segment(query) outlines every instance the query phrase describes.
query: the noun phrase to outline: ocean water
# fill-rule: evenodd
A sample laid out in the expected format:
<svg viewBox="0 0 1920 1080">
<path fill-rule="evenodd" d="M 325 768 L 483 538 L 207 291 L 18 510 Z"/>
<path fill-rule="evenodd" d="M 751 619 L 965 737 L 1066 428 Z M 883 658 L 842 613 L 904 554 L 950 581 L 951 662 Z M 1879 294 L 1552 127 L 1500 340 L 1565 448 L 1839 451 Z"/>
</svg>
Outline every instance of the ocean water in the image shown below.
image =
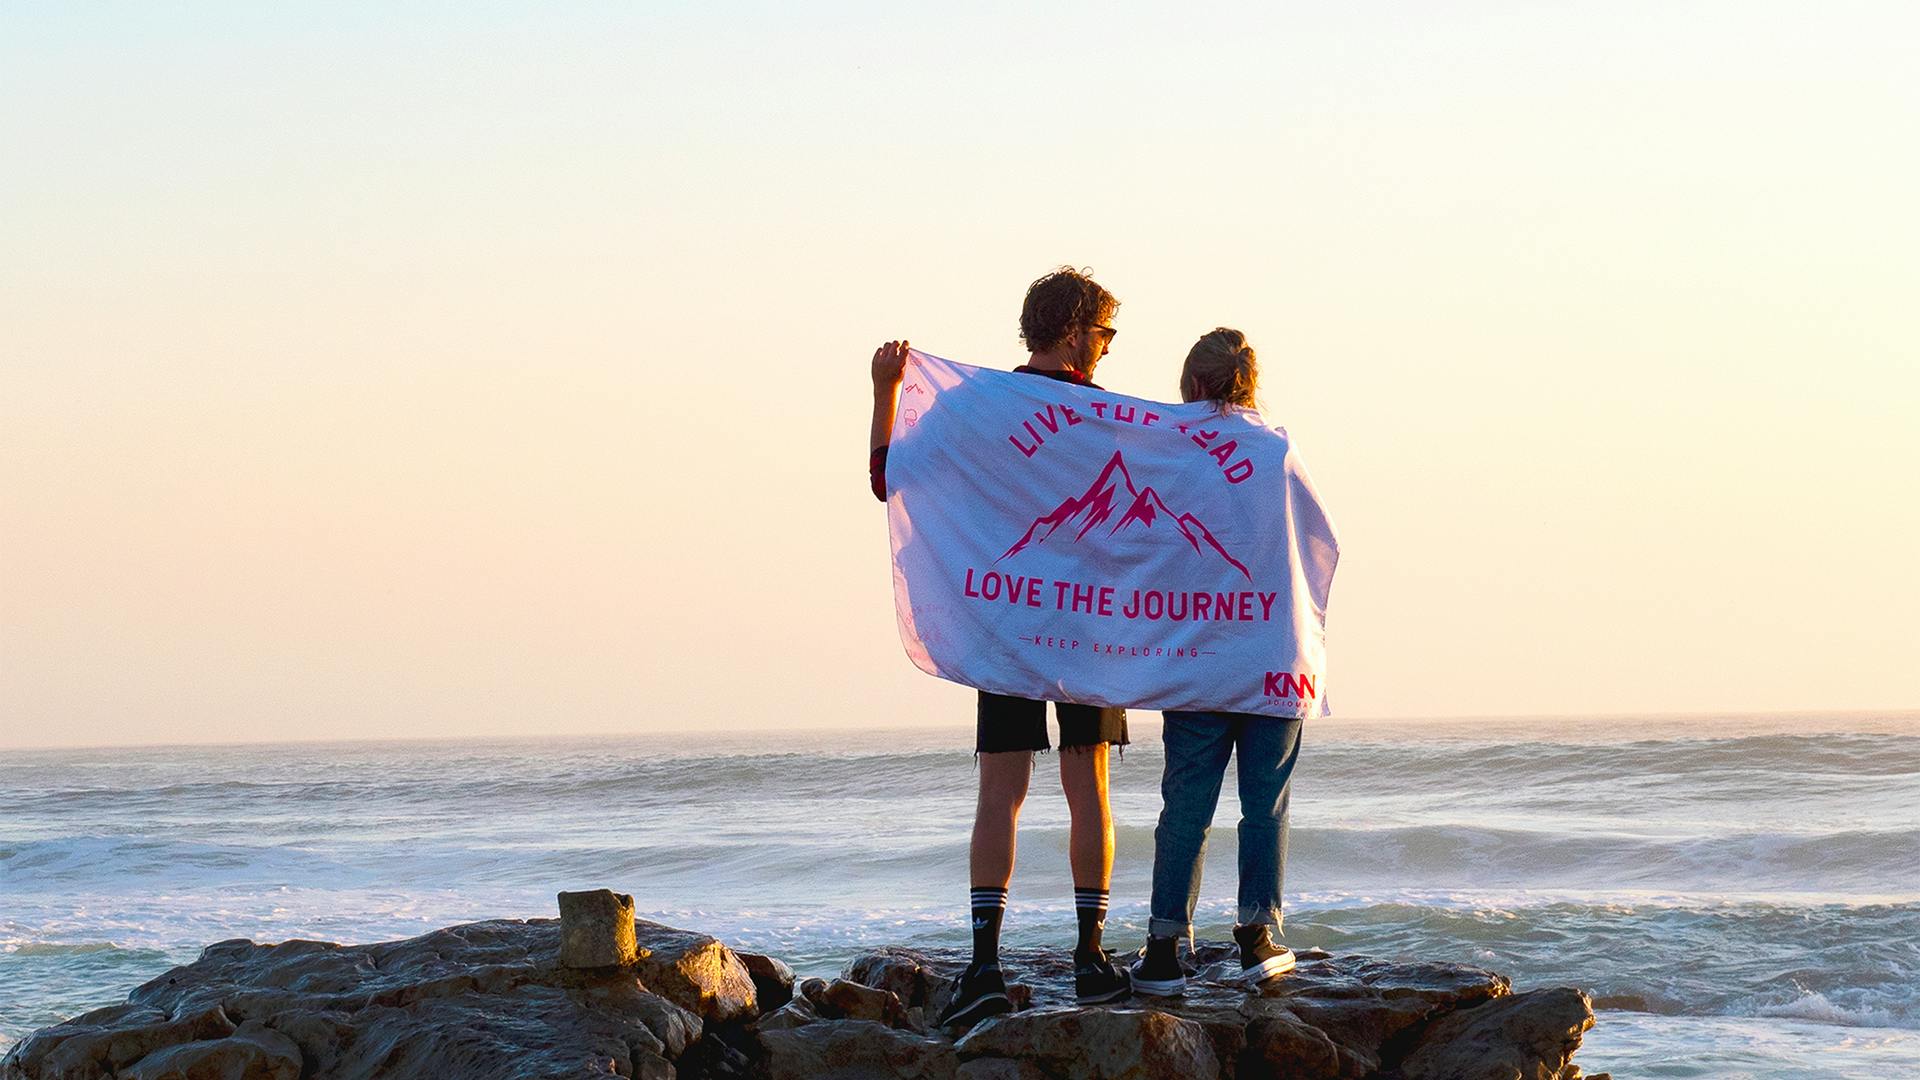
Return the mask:
<svg viewBox="0 0 1920 1080">
<path fill-rule="evenodd" d="M 968 729 L 960 727 L 890 731 L 33 751 L 0 757 L 0 1050 L 33 1029 L 123 997 L 134 986 L 223 938 L 381 941 L 481 917 L 554 915 L 556 890 L 604 886 L 631 892 L 646 915 L 787 958 L 804 974 L 832 974 L 854 952 L 883 943 L 964 945 L 965 859 L 975 780 Z M 1595 995 L 1600 1019 L 1576 1061 L 1623 1077 L 1830 1078 L 1920 1074 L 1920 714 L 1402 722 L 1309 721 L 1296 782 L 1285 935 L 1294 946 L 1477 963 L 1509 974 L 1519 989 L 1574 984 Z M 1073 920 L 1066 813 L 1051 758 L 1041 757 L 1023 819 L 1006 936 L 1016 944 L 1070 946 Z M 1161 760 L 1155 714 L 1135 716 L 1135 743 L 1112 767 L 1118 846 L 1109 945 L 1132 948 L 1144 933 Z M 1224 937 L 1233 917 L 1235 795 L 1230 772 L 1209 857 L 1199 932 Z"/>
</svg>

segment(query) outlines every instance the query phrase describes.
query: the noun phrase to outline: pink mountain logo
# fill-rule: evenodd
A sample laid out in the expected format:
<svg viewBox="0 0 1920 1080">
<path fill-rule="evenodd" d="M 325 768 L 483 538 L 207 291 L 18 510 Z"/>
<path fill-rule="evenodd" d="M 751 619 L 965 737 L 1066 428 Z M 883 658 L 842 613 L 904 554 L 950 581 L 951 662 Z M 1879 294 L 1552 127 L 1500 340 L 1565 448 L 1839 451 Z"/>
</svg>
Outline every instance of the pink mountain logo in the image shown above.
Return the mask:
<svg viewBox="0 0 1920 1080">
<path fill-rule="evenodd" d="M 1043 543 L 1063 528 L 1074 527 L 1073 539 L 1077 541 L 1108 521 L 1123 504 L 1126 508 L 1105 535 L 1111 536 L 1135 524 L 1148 530 L 1164 518 L 1199 554 L 1210 550 L 1252 580 L 1247 567 L 1228 553 L 1205 525 L 1190 513 L 1176 514 L 1152 487 L 1137 487 L 1119 451 L 1115 452 L 1085 493 L 1060 503 L 1052 512 L 1033 521 L 1023 536 L 995 561 L 1001 561 L 1036 543 Z"/>
</svg>

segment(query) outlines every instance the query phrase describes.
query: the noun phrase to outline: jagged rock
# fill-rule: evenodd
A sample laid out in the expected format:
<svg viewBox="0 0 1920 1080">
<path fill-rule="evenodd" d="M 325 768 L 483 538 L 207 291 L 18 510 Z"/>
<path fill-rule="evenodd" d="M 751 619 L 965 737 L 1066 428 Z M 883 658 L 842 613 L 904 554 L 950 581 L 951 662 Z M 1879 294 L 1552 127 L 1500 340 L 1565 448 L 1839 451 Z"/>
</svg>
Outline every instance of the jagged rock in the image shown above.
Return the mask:
<svg viewBox="0 0 1920 1080">
<path fill-rule="evenodd" d="M 1379 1070 L 1384 1062 L 1404 1056 L 1406 1046 L 1422 1022 L 1441 1007 L 1417 998 L 1389 998 L 1379 995 L 1360 997 L 1323 998 L 1295 995 L 1284 1000 L 1284 1009 L 1294 1020 L 1324 1035 L 1340 1050 L 1340 1074 L 1348 1076 L 1364 1076 Z"/>
<path fill-rule="evenodd" d="M 1173 999 L 1137 998 L 1128 1006 L 1170 1013 L 1198 1025 L 1206 1035 L 1224 1074 L 1231 1074 L 1234 1064 L 1242 1055 L 1246 1045 L 1248 1021 L 1239 1001 L 1232 1000 L 1234 995 L 1245 997 L 1244 990 L 1197 986 L 1194 993 Z"/>
<path fill-rule="evenodd" d="M 764 1012 L 779 1009 L 792 999 L 795 982 L 795 973 L 785 962 L 773 957 L 755 953 L 735 952 L 746 968 L 755 987 L 758 1008 Z"/>
<path fill-rule="evenodd" d="M 875 1021 L 897 1028 L 907 1026 L 906 1012 L 898 997 L 890 991 L 869 987 L 843 979 L 836 979 L 821 990 L 813 1002 L 823 1017 L 835 1019 L 854 1019 Z"/>
<path fill-rule="evenodd" d="M 1302 977 L 1276 983 L 1278 995 L 1336 996 L 1328 990 L 1335 980 L 1350 980 L 1372 993 L 1343 993 L 1337 996 L 1379 996 L 1389 1000 L 1413 998 L 1447 1010 L 1468 1008 L 1510 993 L 1510 985 L 1507 977 L 1471 965 L 1431 962 L 1393 962 L 1365 956 L 1352 956 L 1318 961 L 1299 973 Z"/>
<path fill-rule="evenodd" d="M 702 1036 L 703 1025 L 699 1017 L 658 995 L 646 994 L 634 1001 L 630 1008 L 631 1014 L 637 1017 L 651 1033 L 661 1040 L 668 1058 L 677 1058 L 685 1049 Z"/>
<path fill-rule="evenodd" d="M 347 1040 L 331 1050 L 336 1075 L 396 1077 L 548 1077 L 596 1068 L 608 1072 L 639 1073 L 665 1062 L 665 1043 L 637 1017 L 583 1000 L 584 995 L 557 987 L 522 985 L 502 994 L 429 999 L 407 1007 L 373 1006 L 354 1013 Z"/>
<path fill-rule="evenodd" d="M 1307 1080 L 1578 1080 L 1570 1056 L 1593 1019 L 1588 1002 L 1572 989 L 1511 995 L 1505 978 L 1474 967 L 1304 954 L 1298 970 L 1251 993 L 1240 983 L 1232 945 L 1203 943 L 1192 952 L 1189 991 L 1177 1000 L 1143 999 L 1115 1008 L 1074 1008 L 1071 960 L 1063 950 L 1004 949 L 1011 997 L 1033 1008 L 984 1021 L 956 1045 L 947 1034 L 925 1032 L 967 958 L 961 949 L 883 949 L 854 960 L 842 980 L 803 979 L 786 1003 L 756 1018 L 756 1002 L 771 1001 L 792 972 L 770 958 L 742 959 L 711 937 L 636 921 L 636 940 L 649 954 L 634 965 L 577 969 L 560 964 L 562 930 L 557 920 L 502 920 L 452 927 L 405 941 L 353 946 L 301 940 L 268 945 L 228 940 L 134 991 L 127 1003 L 90 1012 L 27 1037 L 0 1064 L 3 1080 L 198 1080 L 555 1079 L 617 1075 L 655 1080 L 766 1080 L 785 1077 L 1028 1080 L 1167 1076 Z"/>
<path fill-rule="evenodd" d="M 1447 1015 L 1431 1025 L 1399 1068 L 1407 1080 L 1559 1080 L 1584 1034 L 1595 1022 L 1589 999 L 1577 989 L 1563 987 L 1513 995 Z"/>
<path fill-rule="evenodd" d="M 819 1021 L 821 1016 L 810 1000 L 803 996 L 797 996 L 779 1009 L 762 1015 L 751 1027 L 756 1032 L 790 1029 Z"/>
<path fill-rule="evenodd" d="M 769 1080 L 952 1080 L 959 1062 L 953 1045 L 943 1039 L 915 1035 L 866 1020 L 840 1020 L 760 1033 L 760 1068 Z"/>
<path fill-rule="evenodd" d="M 710 1035 L 697 1042 L 676 1064 L 678 1080 L 763 1080 L 756 1076 L 752 1063 L 746 1055 L 720 1038 Z"/>
<path fill-rule="evenodd" d="M 575 892 L 560 892 L 557 897 L 561 924 L 560 962 L 563 967 L 588 969 L 632 964 L 638 957 L 633 896 L 602 889 Z"/>
<path fill-rule="evenodd" d="M 748 970 L 737 955 L 713 937 L 642 920 L 636 920 L 636 938 L 643 954 L 636 968 L 648 988 L 713 1023 L 751 1017 L 756 1011 L 756 990 Z"/>
<path fill-rule="evenodd" d="M 674 1064 L 656 1056 L 649 1055 L 643 1056 L 636 1053 L 630 1062 L 631 1074 L 634 1080 L 679 1080 L 680 1074 Z"/>
<path fill-rule="evenodd" d="M 328 1076 L 334 1074 L 341 1062 L 341 1050 L 352 1040 L 353 1022 L 349 1013 L 292 1009 L 272 1016 L 266 1024 L 291 1039 L 297 1046 L 310 1076 Z"/>
<path fill-rule="evenodd" d="M 1323 1032 L 1305 1023 L 1284 1008 L 1262 1009 L 1247 1025 L 1245 1047 L 1238 1060 L 1237 1080 L 1331 1080 L 1351 1075 L 1338 1046 Z"/>
<path fill-rule="evenodd" d="M 304 1062 L 298 1047 L 289 1037 L 255 1022 L 248 1022 L 227 1038 L 181 1044 L 143 1057 L 137 1064 L 117 1075 L 127 1080 L 299 1080 Z"/>
<path fill-rule="evenodd" d="M 937 970 L 934 962 L 925 952 L 897 947 L 886 947 L 863 954 L 849 963 L 844 972 L 844 979 L 867 986 L 891 992 L 906 1006 L 925 1006 L 935 991 L 943 987 L 966 962 L 962 960 L 959 967 L 951 967 L 951 961 Z"/>
<path fill-rule="evenodd" d="M 1468 1008 L 1510 993 L 1507 978 L 1474 966 L 1442 963 L 1396 963 L 1363 956 L 1334 958 L 1323 955 L 1302 963 L 1291 975 L 1262 987 L 1259 997 L 1250 999 L 1251 1015 L 1259 1014 L 1258 1002 L 1283 1007 L 1288 1018 L 1324 1035 L 1338 1051 L 1338 1066 L 1330 1075 L 1362 1077 L 1392 1066 L 1406 1055 L 1428 1019 L 1455 1009 Z M 1319 1060 L 1322 1050 L 1314 1039 L 1302 1041 L 1288 1036 L 1286 1053 Z M 1289 1031 L 1284 1023 L 1273 1030 Z"/>
<path fill-rule="evenodd" d="M 953 979 L 966 967 L 970 957 L 956 948 L 919 950 L 888 946 L 854 958 L 843 971 L 845 980 L 892 992 L 908 1008 L 909 1022 L 913 1023 L 914 1009 L 920 1009 L 918 1026 L 942 1012 L 953 994 Z M 1071 958 L 1044 949 L 1001 949 L 1001 960 L 1009 997 L 1017 1011 L 1037 1003 L 1068 1004 L 1072 1002 Z M 1065 995 L 1046 996 L 1040 986 L 1064 979 Z"/>
<path fill-rule="evenodd" d="M 1187 994 L 1175 999 L 1138 999 L 1133 1005 L 1170 1013 L 1203 1027 L 1220 1062 L 1267 1061 L 1299 1075 L 1363 1076 L 1392 1067 L 1405 1054 L 1427 1020 L 1451 1010 L 1476 1005 L 1510 992 L 1506 978 L 1474 966 L 1439 963 L 1396 963 L 1362 956 L 1334 957 L 1319 950 L 1304 950 L 1297 971 L 1265 985 L 1251 998 L 1239 978 L 1237 947 L 1229 943 L 1198 942 L 1186 959 L 1191 975 Z M 846 967 L 846 979 L 893 992 L 912 1008 L 924 1008 L 929 1016 L 945 1004 L 949 978 L 967 962 L 964 950 L 888 947 L 861 955 Z M 1056 950 L 1010 949 L 1001 955 L 1018 1005 L 1072 1006 L 1071 959 Z M 1250 1007 L 1266 1001 L 1280 1014 Z"/>
<path fill-rule="evenodd" d="M 261 946 L 245 940 L 210 945 L 193 964 L 171 970 L 135 990 L 129 1000 L 173 1013 L 238 1001 L 242 1019 L 262 1018 L 259 1014 L 291 1008 L 354 1010 L 373 1003 L 401 1007 L 429 997 L 505 990 L 515 981 L 558 970 L 558 925 L 556 920 L 498 920 L 451 927 L 406 940 L 358 946 L 299 940 Z"/>
<path fill-rule="evenodd" d="M 579 988 L 573 992 L 582 1001 L 620 1015 L 638 1018 L 658 1045 L 646 1047 L 671 1059 L 677 1059 L 692 1044 L 703 1036 L 703 1024 L 699 1017 L 668 1000 L 650 992 L 635 977 L 613 979 L 603 984 Z M 647 1045 L 636 1032 L 634 1040 Z"/>
<path fill-rule="evenodd" d="M 195 963 L 174 969 L 134 991 L 128 1005 L 86 1014 L 24 1040 L 7 1059 L 5 1080 L 81 1079 L 116 1074 L 144 1076 L 277 1076 L 291 1060 L 293 1075 L 411 1077 L 549 1077 L 598 1071 L 672 1077 L 673 1061 L 702 1039 L 703 1018 L 645 987 L 630 968 L 586 973 L 559 966 L 560 934 L 557 920 L 502 920 L 452 927 L 408 940 L 356 946 L 303 941 L 266 945 L 234 940 L 210 946 Z M 655 936 L 671 945 L 659 962 L 693 973 L 679 984 L 680 994 L 729 1019 L 751 1007 L 751 985 L 738 961 L 701 935 L 672 936 L 661 927 Z M 741 993 L 727 996 L 726 961 L 738 971 Z M 717 971 L 720 977 L 703 983 L 694 978 Z"/>
<path fill-rule="evenodd" d="M 848 964 L 843 974 L 846 980 L 894 993 L 910 1012 L 919 1008 L 926 1017 L 936 1016 L 944 1009 L 954 991 L 952 981 L 968 964 L 968 956 L 959 950 L 947 949 L 918 950 L 899 947 L 887 947 L 864 954 Z M 1002 967 L 1008 983 L 1008 995 L 1017 1010 L 1030 1007 L 1039 998 L 1033 981 L 1064 977 L 1071 991 L 1071 960 L 1046 949 L 1002 949 Z M 1071 1003 L 1071 992 L 1063 998 L 1048 999 L 1048 1003 Z"/>
<path fill-rule="evenodd" d="M 122 1071 L 147 1056 L 170 1047 L 226 1037 L 235 1031 L 235 1026 L 217 1004 L 176 1014 L 131 1003 L 110 1009 L 97 1010 L 32 1035 L 9 1053 L 6 1066 L 25 1076 L 59 1077 L 63 1080 L 92 1080 Z"/>
<path fill-rule="evenodd" d="M 1445 1010 L 1470 1007 L 1509 993 L 1509 982 L 1504 976 L 1470 965 L 1431 962 L 1401 963 L 1357 955 L 1301 962 L 1291 974 L 1264 985 L 1260 991 L 1262 997 L 1285 999 L 1308 997 L 1319 999 L 1361 998 L 1370 1000 L 1415 999 Z"/>
<path fill-rule="evenodd" d="M 1222 1070 L 1206 1032 L 1198 1023 L 1164 1012 L 1133 1008 L 1096 1008 L 1046 1007 L 992 1017 L 976 1026 L 954 1046 L 964 1059 L 1003 1058 L 1031 1061 L 1047 1074 L 1065 1080 L 1149 1080 L 1160 1077 L 1179 1077 L 1200 1080 L 1219 1076 Z"/>
</svg>

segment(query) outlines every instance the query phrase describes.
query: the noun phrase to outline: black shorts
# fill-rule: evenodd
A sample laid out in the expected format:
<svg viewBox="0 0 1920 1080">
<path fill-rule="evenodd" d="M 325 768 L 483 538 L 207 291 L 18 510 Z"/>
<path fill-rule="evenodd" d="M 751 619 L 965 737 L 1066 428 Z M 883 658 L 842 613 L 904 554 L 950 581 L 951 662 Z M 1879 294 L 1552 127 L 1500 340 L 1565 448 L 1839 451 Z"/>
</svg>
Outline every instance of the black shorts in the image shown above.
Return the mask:
<svg viewBox="0 0 1920 1080">
<path fill-rule="evenodd" d="M 977 712 L 976 753 L 1048 750 L 1050 746 L 1046 721 L 1046 702 L 1019 698 L 980 691 Z M 1128 742 L 1126 712 L 1123 708 L 1056 702 L 1054 706 L 1060 730 L 1060 747 L 1064 750 L 1107 744 L 1125 746 Z"/>
</svg>

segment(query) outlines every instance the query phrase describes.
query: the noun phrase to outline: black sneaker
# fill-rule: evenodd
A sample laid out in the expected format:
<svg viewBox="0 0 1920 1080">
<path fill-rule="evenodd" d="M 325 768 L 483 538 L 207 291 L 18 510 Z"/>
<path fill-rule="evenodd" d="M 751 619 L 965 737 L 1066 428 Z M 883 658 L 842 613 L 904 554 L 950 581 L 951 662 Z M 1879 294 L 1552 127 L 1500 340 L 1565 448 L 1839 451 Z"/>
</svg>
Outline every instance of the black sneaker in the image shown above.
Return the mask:
<svg viewBox="0 0 1920 1080">
<path fill-rule="evenodd" d="M 1007 993 L 1003 975 L 999 966 L 981 967 L 970 966 L 954 978 L 952 996 L 936 1022 L 942 1027 L 969 1027 L 988 1017 L 1013 1011 L 1013 1004 Z"/>
<path fill-rule="evenodd" d="M 1262 924 L 1235 928 L 1234 936 L 1239 948 L 1242 979 L 1250 985 L 1257 985 L 1294 969 L 1297 959 L 1290 948 L 1272 941 L 1269 927 Z"/>
<path fill-rule="evenodd" d="M 1117 1003 L 1129 999 L 1132 994 L 1131 980 L 1127 971 L 1116 967 L 1112 961 L 1112 954 L 1103 950 L 1094 958 L 1076 958 L 1074 973 L 1077 1004 L 1083 1006 Z"/>
<path fill-rule="evenodd" d="M 1186 973 L 1177 957 L 1178 938 L 1150 938 L 1139 958 L 1129 968 L 1133 988 L 1143 994 L 1172 997 L 1182 994 L 1186 986 Z"/>
</svg>

